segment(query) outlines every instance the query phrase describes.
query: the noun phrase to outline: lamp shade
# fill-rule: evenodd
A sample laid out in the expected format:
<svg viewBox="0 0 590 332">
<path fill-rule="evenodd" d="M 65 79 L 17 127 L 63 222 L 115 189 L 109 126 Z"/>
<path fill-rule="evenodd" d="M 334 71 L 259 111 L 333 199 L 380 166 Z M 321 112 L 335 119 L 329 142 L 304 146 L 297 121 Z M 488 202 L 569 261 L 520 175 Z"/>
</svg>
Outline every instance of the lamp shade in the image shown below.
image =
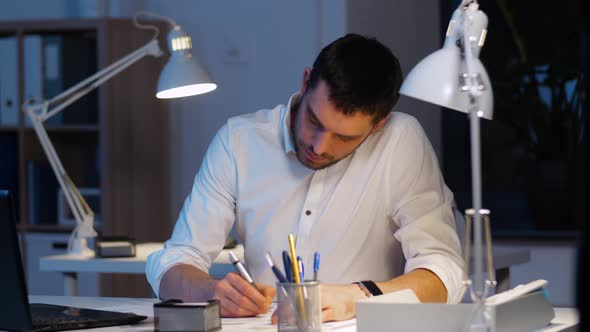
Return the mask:
<svg viewBox="0 0 590 332">
<path fill-rule="evenodd" d="M 460 80 L 462 75 L 465 71 L 465 66 L 462 62 L 458 48 L 454 46 L 450 46 L 441 49 L 429 55 L 420 62 L 413 68 L 404 81 L 400 89 L 400 93 L 407 96 L 448 108 L 467 113 L 469 112 L 469 95 L 467 91 L 460 89 L 461 84 Z M 481 116 L 487 119 L 492 119 L 493 113 L 493 93 L 488 75 L 483 65 L 479 59 L 474 59 L 475 72 L 479 74 L 480 80 L 484 87 L 478 100 L 478 107 L 483 113 Z"/>
<path fill-rule="evenodd" d="M 471 84 L 476 87 L 478 115 L 486 119 L 493 119 L 493 90 L 486 70 L 479 58 L 479 54 L 485 38 L 488 19 L 484 13 L 478 10 L 476 4 L 470 4 L 468 8 L 455 10 L 448 29 L 443 48 L 429 55 L 416 65 L 407 76 L 400 89 L 400 94 L 425 101 L 434 104 L 466 113 L 469 112 L 469 90 L 467 86 L 470 79 L 467 74 L 466 54 L 461 55 L 462 49 L 457 45 L 463 45 L 471 51 L 470 72 L 477 77 L 471 80 Z M 462 22 L 468 18 L 467 30 L 465 30 Z"/>
<path fill-rule="evenodd" d="M 169 34 L 168 38 L 171 55 L 169 60 L 164 67 L 159 77 L 156 97 L 162 99 L 176 98 L 190 96 L 209 92 L 214 90 L 218 87 L 213 81 L 207 72 L 196 60 L 191 53 L 192 46 L 190 37 L 183 32 L 177 25 Z"/>
<path fill-rule="evenodd" d="M 163 99 L 183 97 L 205 93 L 216 89 L 217 85 L 212 80 L 207 72 L 192 57 L 182 56 L 172 56 L 161 72 L 158 83 L 158 87 L 156 97 Z"/>
</svg>

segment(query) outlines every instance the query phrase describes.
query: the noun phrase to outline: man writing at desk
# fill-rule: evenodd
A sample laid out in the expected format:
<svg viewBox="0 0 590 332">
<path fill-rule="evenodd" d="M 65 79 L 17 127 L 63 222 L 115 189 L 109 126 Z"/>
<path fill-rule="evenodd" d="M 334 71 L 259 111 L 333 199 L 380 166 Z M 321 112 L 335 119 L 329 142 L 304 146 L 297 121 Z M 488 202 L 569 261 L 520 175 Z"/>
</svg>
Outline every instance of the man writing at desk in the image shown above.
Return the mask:
<svg viewBox="0 0 590 332">
<path fill-rule="evenodd" d="M 356 35 L 347 35 L 324 47 L 311 68 L 304 69 L 300 92 L 290 98 L 288 105 L 232 118 L 221 128 L 211 143 L 171 236 L 163 249 L 148 258 L 147 277 L 155 292 L 162 299 L 176 298 L 188 301 L 221 300 L 221 315 L 228 317 L 251 316 L 267 312 L 273 296 L 275 279 L 265 260 L 267 250 L 276 258 L 288 247 L 288 233 L 295 234 L 297 251 L 307 267 L 313 266 L 313 252 L 321 253 L 322 321 L 354 318 L 356 301 L 370 295 L 412 288 L 423 302 L 459 302 L 461 294 L 462 259 L 452 211 L 452 194 L 445 185 L 432 148 L 418 122 L 411 116 L 391 110 L 398 98 L 402 77 L 399 62 L 387 47 L 375 40 Z M 234 224 L 245 247 L 245 259 L 260 292 L 235 273 L 230 273 L 222 280 L 213 280 L 207 273 Z"/>
</svg>

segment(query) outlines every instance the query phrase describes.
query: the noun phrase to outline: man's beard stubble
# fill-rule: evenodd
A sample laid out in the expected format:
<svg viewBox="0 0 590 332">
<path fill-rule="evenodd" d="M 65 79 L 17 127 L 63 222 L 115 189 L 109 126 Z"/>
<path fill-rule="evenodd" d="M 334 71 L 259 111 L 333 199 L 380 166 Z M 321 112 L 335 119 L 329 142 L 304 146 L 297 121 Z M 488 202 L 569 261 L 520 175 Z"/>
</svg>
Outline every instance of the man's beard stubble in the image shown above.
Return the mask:
<svg viewBox="0 0 590 332">
<path fill-rule="evenodd" d="M 305 148 L 313 152 L 312 146 L 307 146 L 303 140 L 299 139 L 296 128 L 297 124 L 297 116 L 300 109 L 302 96 L 300 99 L 292 106 L 290 114 L 290 131 L 292 140 L 295 142 L 295 153 L 298 160 L 302 165 L 310 169 L 315 170 L 320 170 L 329 167 L 346 158 L 356 150 L 356 148 L 350 152 L 350 153 L 339 159 L 336 159 L 332 156 L 328 155 L 320 156 L 329 160 L 327 162 L 318 166 L 311 165 L 305 162 L 306 160 L 303 155 Z M 357 147 L 361 145 L 362 141 Z"/>
</svg>

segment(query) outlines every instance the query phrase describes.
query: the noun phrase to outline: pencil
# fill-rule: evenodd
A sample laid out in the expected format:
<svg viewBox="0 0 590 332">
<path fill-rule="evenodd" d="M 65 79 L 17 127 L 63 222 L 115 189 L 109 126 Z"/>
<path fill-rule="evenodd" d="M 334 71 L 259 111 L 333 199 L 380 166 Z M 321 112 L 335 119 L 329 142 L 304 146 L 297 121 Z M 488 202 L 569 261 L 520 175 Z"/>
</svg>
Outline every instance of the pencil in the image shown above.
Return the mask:
<svg viewBox="0 0 590 332">
<path fill-rule="evenodd" d="M 293 269 L 293 274 L 295 281 L 295 283 L 300 284 L 301 282 L 297 260 L 297 257 L 295 249 L 294 236 L 290 233 L 288 237 L 289 239 L 289 245 L 291 253 L 291 258 Z M 298 296 L 301 318 L 304 321 L 306 321 L 305 305 L 304 303 L 302 290 L 300 287 L 298 290 Z"/>
<path fill-rule="evenodd" d="M 297 260 L 297 257 L 295 249 L 294 236 L 291 234 L 289 234 L 289 243 L 291 256 L 291 260 L 293 269 L 293 272 L 295 283 L 301 283 L 300 273 Z"/>
</svg>

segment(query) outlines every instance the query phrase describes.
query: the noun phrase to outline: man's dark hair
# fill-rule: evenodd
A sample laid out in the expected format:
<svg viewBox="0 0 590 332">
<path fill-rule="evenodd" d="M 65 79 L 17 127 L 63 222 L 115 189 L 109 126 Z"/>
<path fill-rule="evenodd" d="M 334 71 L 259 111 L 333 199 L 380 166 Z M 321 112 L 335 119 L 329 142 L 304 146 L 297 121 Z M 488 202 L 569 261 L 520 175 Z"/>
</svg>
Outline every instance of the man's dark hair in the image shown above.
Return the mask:
<svg viewBox="0 0 590 332">
<path fill-rule="evenodd" d="M 320 80 L 325 80 L 330 90 L 329 98 L 335 107 L 347 115 L 351 115 L 357 112 L 368 115 L 372 115 L 375 124 L 387 116 L 399 97 L 399 90 L 402 80 L 402 75 L 399 62 L 390 49 L 373 38 L 369 38 L 354 34 L 349 34 L 336 40 L 322 49 L 314 63 L 308 83 L 306 92 L 314 89 Z"/>
</svg>

